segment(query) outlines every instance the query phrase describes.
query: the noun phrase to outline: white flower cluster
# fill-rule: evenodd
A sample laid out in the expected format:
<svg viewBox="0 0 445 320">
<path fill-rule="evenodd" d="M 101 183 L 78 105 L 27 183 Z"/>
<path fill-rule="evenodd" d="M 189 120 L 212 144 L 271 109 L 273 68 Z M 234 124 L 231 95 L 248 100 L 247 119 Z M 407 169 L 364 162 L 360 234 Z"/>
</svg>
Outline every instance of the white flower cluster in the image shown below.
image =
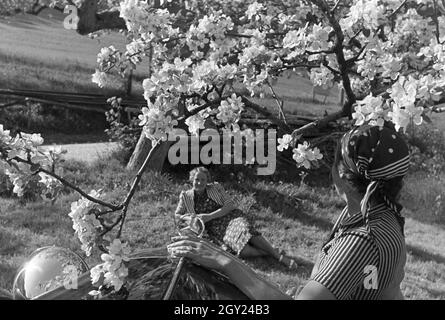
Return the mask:
<svg viewBox="0 0 445 320">
<path fill-rule="evenodd" d="M 426 47 L 421 48 L 419 51 L 418 56 L 424 58 L 428 62 L 433 62 L 433 69 L 439 72 L 442 76 L 445 75 L 445 44 L 441 43 L 439 44 L 436 39 L 431 39 L 430 45 Z"/>
<path fill-rule="evenodd" d="M 150 6 L 147 1 L 141 0 L 125 0 L 120 3 L 120 14 L 119 16 L 125 20 L 127 28 L 130 32 L 137 33 L 145 33 L 152 32 L 171 24 L 171 16 L 167 9 L 161 9 L 153 10 Z"/>
<path fill-rule="evenodd" d="M 289 145 L 290 145 L 293 139 L 292 140 L 292 135 L 288 134 L 284 134 L 282 138 L 278 138 L 278 142 L 279 144 L 277 148 L 278 151 L 283 152 L 284 149 L 288 149 Z"/>
<path fill-rule="evenodd" d="M 330 87 L 333 85 L 334 76 L 332 72 L 327 68 L 325 66 L 321 64 L 319 68 L 315 68 L 311 69 L 310 75 L 310 79 L 315 86 Z"/>
<path fill-rule="evenodd" d="M 233 28 L 234 24 L 231 18 L 219 12 L 215 12 L 214 14 L 206 15 L 200 19 L 198 25 L 191 25 L 186 35 L 186 44 L 193 53 L 195 57 L 199 58 L 203 53 L 199 50 L 210 44 L 214 49 L 224 47 L 227 51 L 229 43 L 225 33 Z"/>
<path fill-rule="evenodd" d="M 4 129 L 3 125 L 0 125 L 0 156 L 6 161 L 15 161 L 14 158 L 31 162 L 28 164 L 16 162 L 15 171 L 7 170 L 5 171 L 13 185 L 13 192 L 19 197 L 23 196 L 25 187 L 29 181 L 33 178 L 33 174 L 40 168 L 46 168 L 55 167 L 56 164 L 63 161 L 62 156 L 66 151 L 59 148 L 48 148 L 45 152 L 39 148 L 44 141 L 40 134 L 31 134 L 23 133 L 17 134 L 14 138 L 10 136 L 10 131 Z M 61 185 L 58 180 L 50 176 L 40 172 L 40 183 L 45 187 L 41 190 L 43 198 L 49 198 L 53 199 L 61 189 Z"/>
<path fill-rule="evenodd" d="M 167 141 L 168 135 L 174 128 L 178 123 L 172 116 L 167 114 L 168 110 L 161 107 L 157 103 L 153 104 L 149 104 L 149 107 L 142 107 L 142 114 L 137 117 L 140 119 L 139 125 L 143 127 L 143 131 L 147 138 L 156 141 L 162 140 L 163 141 Z"/>
<path fill-rule="evenodd" d="M 307 170 L 311 168 L 311 164 L 323 158 L 323 156 L 320 152 L 318 148 L 310 148 L 309 143 L 305 141 L 303 144 L 298 144 L 297 147 L 292 149 L 293 153 L 293 158 L 297 163 L 298 167 L 304 166 Z M 284 149 L 288 149 L 293 140 L 292 136 L 286 133 L 283 137 L 278 139 L 279 144 L 277 148 L 282 153 Z"/>
<path fill-rule="evenodd" d="M 255 17 L 257 16 L 259 12 L 263 11 L 265 8 L 262 4 L 255 1 L 256 2 L 254 2 L 248 6 L 248 8 L 246 11 L 245 15 L 249 20 L 253 18 L 251 17 Z"/>
<path fill-rule="evenodd" d="M 293 159 L 297 162 L 297 166 L 299 167 L 303 166 L 307 169 L 310 169 L 312 163 L 323 158 L 323 156 L 320 152 L 318 148 L 314 147 L 316 148 L 311 149 L 309 143 L 305 141 L 303 144 L 298 144 L 297 148 L 293 148 Z"/>
<path fill-rule="evenodd" d="M 189 92 L 194 93 L 203 94 L 206 90 L 209 85 L 218 86 L 222 85 L 228 81 L 233 80 L 236 76 L 238 72 L 237 67 L 231 64 L 227 64 L 222 66 L 218 66 L 215 61 L 210 60 L 210 61 L 205 60 L 195 66 L 189 87 Z"/>
<path fill-rule="evenodd" d="M 199 113 L 194 115 L 187 118 L 185 122 L 186 124 L 189 128 L 189 132 L 195 135 L 199 135 L 199 130 L 205 128 L 204 123 L 205 125 L 206 116 L 208 116 L 208 113 L 203 112 L 199 112 Z"/>
<path fill-rule="evenodd" d="M 29 175 L 25 175 L 22 173 L 15 173 L 11 171 L 7 169 L 6 168 L 5 173 L 9 178 L 13 185 L 13 193 L 15 193 L 18 197 L 22 197 L 23 196 L 25 187 L 28 182 L 29 178 Z"/>
<path fill-rule="evenodd" d="M 256 93 L 261 93 L 263 89 L 263 85 L 269 77 L 269 71 L 273 69 L 277 69 L 282 66 L 282 62 L 276 53 L 269 51 L 264 45 L 252 44 L 244 49 L 240 58 L 239 64 L 240 72 L 244 74 L 243 83 L 253 97 Z"/>
<path fill-rule="evenodd" d="M 416 102 L 418 81 L 412 77 L 406 78 L 402 75 L 389 91 L 393 101 L 392 106 L 392 110 L 387 114 L 395 125 L 396 131 L 403 127 L 404 131 L 412 118 L 414 124 L 419 125 L 422 123 L 422 115 L 424 108 L 416 106 Z"/>
<path fill-rule="evenodd" d="M 85 252 L 87 256 L 90 256 L 93 248 L 95 246 L 98 233 L 102 227 L 100 222 L 94 214 L 94 211 L 98 209 L 98 205 L 83 197 L 77 201 L 71 203 L 71 210 L 69 215 L 73 222 L 73 228 L 79 239 L 81 243 L 81 249 Z M 101 197 L 101 191 L 92 190 L 89 195 L 97 199 Z"/>
<path fill-rule="evenodd" d="M 92 74 L 92 82 L 95 83 L 101 88 L 107 87 L 112 85 L 113 82 L 109 74 L 108 74 L 97 69 L 96 70 L 94 74 Z"/>
<path fill-rule="evenodd" d="M 132 63 L 136 65 L 142 61 L 142 57 L 145 55 L 148 48 L 148 46 L 147 42 L 142 39 L 134 39 L 132 42 L 126 45 L 126 50 L 125 55 L 131 62 Z"/>
<path fill-rule="evenodd" d="M 431 17 L 425 17 L 419 14 L 415 9 L 411 8 L 404 14 L 398 16 L 395 25 L 393 33 L 388 32 L 389 36 L 389 40 L 399 47 L 404 47 L 408 51 L 413 48 L 408 48 L 407 45 L 413 45 L 413 40 L 415 40 L 416 45 L 426 46 L 433 37 L 435 40 L 435 31 L 433 27 L 434 23 Z M 444 26 L 439 21 L 439 31 L 444 31 Z M 444 36 L 443 32 L 439 32 L 442 38 Z M 444 19 L 441 17 L 437 19 Z"/>
<path fill-rule="evenodd" d="M 39 182 L 41 184 L 45 187 L 44 188 L 41 195 L 43 199 L 51 200 L 55 200 L 57 196 L 62 189 L 63 188 L 63 184 L 58 180 L 52 176 L 49 175 L 43 172 L 39 172 L 40 179 Z"/>
<path fill-rule="evenodd" d="M 355 125 L 360 126 L 366 122 L 371 125 L 382 126 L 384 125 L 384 121 L 389 120 L 388 113 L 388 108 L 383 108 L 384 102 L 382 96 L 375 97 L 370 94 L 362 100 L 357 101 L 357 106 L 355 106 L 355 111 L 352 115 L 352 118 L 355 119 Z"/>
<path fill-rule="evenodd" d="M 161 68 L 149 78 L 148 78 L 143 81 L 144 97 L 148 102 L 152 96 L 156 97 L 162 94 L 177 97 L 183 93 L 187 93 L 191 82 L 190 78 L 191 74 L 191 70 L 190 65 L 192 64 L 192 60 L 188 58 L 183 60 L 179 58 L 175 58 L 173 63 L 164 62 Z"/>
<path fill-rule="evenodd" d="M 391 120 L 395 125 L 396 130 L 403 128 L 404 131 L 412 120 L 415 125 L 420 125 L 423 119 L 422 116 L 424 109 L 421 105 L 427 103 L 431 103 L 440 99 L 441 93 L 436 89 L 439 84 L 445 85 L 443 80 L 440 82 L 430 75 L 423 75 L 419 80 L 412 77 L 400 76 L 388 91 L 391 99 L 387 105 L 385 105 L 382 97 L 373 97 L 371 93 L 364 99 L 358 102 L 352 117 L 356 120 L 355 125 L 360 125 L 367 122 L 372 125 L 383 126 L 384 121 Z"/>
<path fill-rule="evenodd" d="M 17 134 L 15 138 L 11 138 L 7 144 L 9 150 L 7 155 L 9 159 L 17 157 L 24 159 L 31 159 L 32 162 L 37 163 L 40 161 L 45 161 L 45 164 L 47 164 L 46 157 L 42 156 L 37 147 L 43 144 L 43 139 L 40 134 L 34 134 L 21 133 L 21 135 Z M 8 139 L 6 136 L 4 141 L 5 143 Z"/>
<path fill-rule="evenodd" d="M 368 42 L 369 49 L 363 57 L 364 58 L 357 62 L 357 70 L 362 76 L 372 80 L 377 76 L 384 78 L 384 81 L 390 82 L 396 80 L 399 75 L 401 74 L 403 65 L 402 58 L 391 52 L 390 43 L 384 43 L 376 39 L 371 39 L 373 40 Z"/>
<path fill-rule="evenodd" d="M 128 273 L 128 269 L 125 263 L 129 261 L 130 249 L 126 243 L 122 243 L 119 239 L 114 239 L 112 243 L 107 247 L 108 253 L 101 254 L 101 258 L 104 263 L 96 266 L 91 269 L 91 279 L 93 284 L 98 283 L 102 275 L 104 276 L 103 284 L 109 287 L 113 287 L 115 292 L 119 291 L 125 283 Z M 98 292 L 99 291 L 94 291 L 89 294 L 95 295 L 100 293 Z"/>
<path fill-rule="evenodd" d="M 332 30 L 332 28 L 328 26 L 324 27 L 320 24 L 315 24 L 310 31 L 308 22 L 304 27 L 300 28 L 297 30 L 292 30 L 287 33 L 283 40 L 283 48 L 289 50 L 289 54 L 287 55 L 287 59 L 292 59 L 298 56 L 305 54 L 306 51 L 317 52 L 323 50 L 327 50 L 331 47 L 331 43 L 329 40 L 329 34 Z M 309 56 L 309 61 L 318 59 L 318 55 Z"/>
<path fill-rule="evenodd" d="M 343 30 L 347 31 L 352 30 L 353 27 L 360 26 L 370 30 L 374 30 L 378 28 L 385 20 L 385 7 L 381 5 L 379 0 L 358 0 L 354 1 L 346 17 L 340 20 L 340 24 Z"/>
<path fill-rule="evenodd" d="M 225 124 L 226 128 L 230 128 L 234 124 L 238 122 L 241 116 L 241 114 L 244 109 L 244 104 L 242 101 L 241 97 L 237 97 L 236 94 L 233 94 L 225 100 L 221 102 L 220 106 L 218 108 L 218 113 L 215 117 Z"/>
<path fill-rule="evenodd" d="M 113 46 L 112 45 L 108 47 L 103 47 L 99 53 L 97 55 L 97 62 L 99 69 L 100 70 L 104 70 L 115 64 L 119 61 L 120 54 L 118 50 Z"/>
</svg>

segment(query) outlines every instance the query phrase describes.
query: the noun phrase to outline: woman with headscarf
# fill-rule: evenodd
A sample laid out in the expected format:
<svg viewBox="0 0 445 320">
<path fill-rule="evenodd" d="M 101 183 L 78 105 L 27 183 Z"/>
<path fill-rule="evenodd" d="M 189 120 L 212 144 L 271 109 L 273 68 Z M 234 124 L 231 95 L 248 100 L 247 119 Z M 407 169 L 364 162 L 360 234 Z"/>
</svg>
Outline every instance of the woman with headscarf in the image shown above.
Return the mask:
<svg viewBox="0 0 445 320">
<path fill-rule="evenodd" d="M 397 201 L 402 185 L 403 176 L 407 173 L 409 162 L 409 152 L 408 147 L 400 135 L 391 128 L 364 125 L 348 131 L 342 138 L 337 148 L 335 160 L 332 169 L 333 182 L 339 194 L 347 203 L 335 224 L 328 238 L 323 244 L 310 279 L 298 295 L 297 299 L 403 299 L 400 289 L 400 284 L 403 279 L 406 260 L 406 248 L 403 230 L 404 226 L 404 218 L 400 215 L 401 207 Z M 239 260 L 215 247 L 204 240 L 191 237 L 180 237 L 168 247 L 174 256 L 185 256 L 197 263 L 225 274 L 239 289 L 252 299 L 285 299 L 290 297 L 281 292 L 277 287 L 259 276 Z"/>
</svg>

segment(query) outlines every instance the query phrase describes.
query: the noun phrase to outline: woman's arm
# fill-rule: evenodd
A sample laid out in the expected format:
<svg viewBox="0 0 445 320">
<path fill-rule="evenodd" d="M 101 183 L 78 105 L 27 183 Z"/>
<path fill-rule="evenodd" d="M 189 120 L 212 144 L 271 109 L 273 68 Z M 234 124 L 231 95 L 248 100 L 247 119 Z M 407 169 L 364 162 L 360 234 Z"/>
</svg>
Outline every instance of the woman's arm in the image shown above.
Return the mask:
<svg viewBox="0 0 445 320">
<path fill-rule="evenodd" d="M 264 279 L 243 263 L 236 260 L 231 260 L 224 268 L 223 272 L 231 281 L 234 284 L 246 295 L 251 299 L 256 300 L 289 300 L 293 298 L 284 293 L 275 285 Z"/>
<path fill-rule="evenodd" d="M 227 276 L 233 284 L 251 299 L 262 300 L 285 300 L 293 298 L 284 293 L 274 284 L 261 277 L 239 259 L 234 256 L 229 254 L 220 248 L 209 242 L 192 236 L 182 236 L 173 238 L 174 243 L 168 245 L 168 250 L 173 256 L 180 257 L 186 257 L 192 260 L 196 263 L 205 267 L 216 270 Z M 335 297 L 325 286 L 318 282 L 311 280 L 302 290 L 296 299 L 325 300 L 335 299 Z"/>
<path fill-rule="evenodd" d="M 211 198 L 217 200 L 222 206 L 221 208 L 210 213 L 206 214 L 200 214 L 199 217 L 205 222 L 211 221 L 211 220 L 222 217 L 229 213 L 233 210 L 237 208 L 233 200 L 225 191 L 223 187 L 218 183 L 214 183 L 210 188 L 208 192 Z"/>
<path fill-rule="evenodd" d="M 167 247 L 169 251 L 173 256 L 180 257 L 185 257 L 189 258 L 198 264 L 218 271 L 226 275 L 234 285 L 238 287 L 242 292 L 252 299 L 291 299 L 291 297 L 280 291 L 278 287 L 264 279 L 257 274 L 240 260 L 232 255 L 229 254 L 220 248 L 209 242 L 195 237 L 185 236 L 172 238 L 174 242 Z"/>
<path fill-rule="evenodd" d="M 229 213 L 237 207 L 232 204 L 233 203 L 228 203 L 221 208 L 216 210 L 213 212 L 206 214 L 198 214 L 198 215 L 203 221 L 205 223 L 214 219 L 222 217 Z"/>
</svg>

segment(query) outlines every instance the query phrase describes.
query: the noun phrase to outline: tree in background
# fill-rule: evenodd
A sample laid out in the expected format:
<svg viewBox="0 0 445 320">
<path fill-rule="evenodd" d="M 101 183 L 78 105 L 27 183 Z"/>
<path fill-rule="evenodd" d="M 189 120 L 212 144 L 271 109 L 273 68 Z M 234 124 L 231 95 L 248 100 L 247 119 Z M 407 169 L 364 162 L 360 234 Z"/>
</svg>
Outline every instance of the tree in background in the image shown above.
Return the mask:
<svg viewBox="0 0 445 320">
<path fill-rule="evenodd" d="M 215 1 L 109 1 L 111 9 L 99 12 L 95 1 L 76 1 L 79 11 L 78 32 L 83 34 L 103 29 L 126 29 L 131 40 L 125 52 L 119 52 L 112 47 L 103 49 L 98 56 L 99 65 L 93 78 L 99 85 L 106 85 L 108 71 L 116 69 L 121 72 L 134 67 L 145 59 L 150 59 L 151 71 L 143 83 L 147 107 L 142 108 L 141 123 L 145 129 L 128 167 L 139 168 L 148 151 L 146 138 L 159 141 L 177 124 L 202 129 L 207 118 L 231 128 L 244 108 L 250 108 L 266 114 L 278 127 L 282 134 L 291 133 L 285 119 L 277 119 L 263 107 L 252 102 L 250 97 L 261 96 L 268 91 L 274 92 L 273 86 L 277 78 L 296 68 L 306 68 L 314 85 L 332 85 L 335 81 L 343 87 L 347 99 L 339 111 L 293 132 L 291 143 L 295 147 L 297 137 L 309 129 L 322 126 L 341 117 L 353 117 L 357 124 L 368 121 L 381 125 L 383 120 L 393 121 L 397 129 L 406 128 L 412 119 L 417 125 L 432 111 L 437 110 L 434 106 L 441 96 L 443 85 L 440 53 L 443 39 L 443 3 L 438 1 L 229 1 L 222 3 Z M 168 142 L 156 145 L 164 152 L 153 152 L 162 158 L 168 149 Z M 285 102 L 275 96 L 280 107 Z M 297 152 L 297 159 L 305 157 Z"/>
</svg>

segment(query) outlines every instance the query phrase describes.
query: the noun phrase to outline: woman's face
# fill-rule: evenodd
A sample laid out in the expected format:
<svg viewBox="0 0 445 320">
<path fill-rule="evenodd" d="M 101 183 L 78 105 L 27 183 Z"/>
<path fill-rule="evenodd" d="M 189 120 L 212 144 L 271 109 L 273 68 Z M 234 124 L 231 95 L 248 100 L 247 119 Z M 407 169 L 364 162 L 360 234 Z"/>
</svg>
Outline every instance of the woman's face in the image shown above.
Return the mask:
<svg viewBox="0 0 445 320">
<path fill-rule="evenodd" d="M 199 192 L 204 191 L 208 181 L 207 176 L 204 172 L 198 172 L 195 176 L 193 180 L 193 189 Z"/>
</svg>

